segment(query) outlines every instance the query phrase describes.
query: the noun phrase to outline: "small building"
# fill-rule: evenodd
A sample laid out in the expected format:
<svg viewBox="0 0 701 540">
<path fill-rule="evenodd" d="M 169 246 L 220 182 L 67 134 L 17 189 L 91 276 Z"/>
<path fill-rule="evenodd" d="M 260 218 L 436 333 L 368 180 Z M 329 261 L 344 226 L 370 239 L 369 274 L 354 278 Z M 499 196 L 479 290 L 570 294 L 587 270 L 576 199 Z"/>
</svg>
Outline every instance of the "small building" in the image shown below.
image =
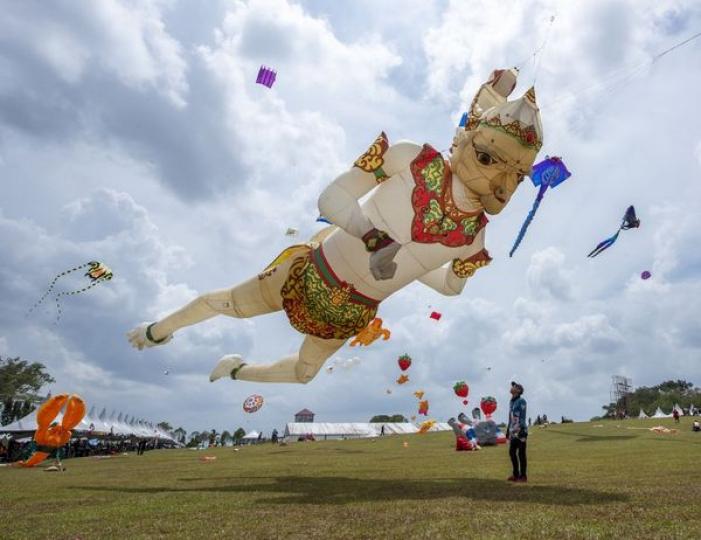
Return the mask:
<svg viewBox="0 0 701 540">
<path fill-rule="evenodd" d="M 305 408 L 295 414 L 295 423 L 313 423 L 315 414 L 311 411 Z"/>
</svg>

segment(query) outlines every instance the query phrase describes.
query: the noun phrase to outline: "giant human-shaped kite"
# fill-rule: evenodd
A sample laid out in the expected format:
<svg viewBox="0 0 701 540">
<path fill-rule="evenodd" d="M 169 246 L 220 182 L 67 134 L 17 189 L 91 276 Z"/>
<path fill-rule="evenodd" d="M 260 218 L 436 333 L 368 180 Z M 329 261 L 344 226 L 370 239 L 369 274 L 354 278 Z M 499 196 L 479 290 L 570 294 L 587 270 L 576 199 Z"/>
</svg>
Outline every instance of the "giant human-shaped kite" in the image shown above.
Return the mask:
<svg viewBox="0 0 701 540">
<path fill-rule="evenodd" d="M 284 310 L 291 325 L 305 336 L 299 351 L 270 364 L 251 363 L 236 353 L 222 357 L 209 375 L 211 381 L 224 377 L 240 380 L 287 383 L 306 383 L 314 378 L 327 359 L 372 322 L 382 301 L 417 280 L 444 295 L 459 295 L 474 272 L 490 261 L 485 245 L 486 214 L 496 215 L 506 206 L 524 176 L 528 174 L 542 145 L 542 128 L 534 90 L 530 88 L 521 98 L 506 101 L 516 84 L 517 70 L 496 70 L 478 92 L 471 105 L 465 126 L 456 133 L 449 160 L 431 146 L 402 141 L 391 146 L 385 133 L 381 133 L 367 151 L 321 193 L 318 203 L 320 214 L 334 224 L 306 244 L 290 246 L 261 273 L 234 287 L 205 294 L 157 322 L 143 323 L 127 334 L 132 345 L 139 349 L 168 343 L 176 331 L 222 314 L 241 319 Z"/>
</svg>

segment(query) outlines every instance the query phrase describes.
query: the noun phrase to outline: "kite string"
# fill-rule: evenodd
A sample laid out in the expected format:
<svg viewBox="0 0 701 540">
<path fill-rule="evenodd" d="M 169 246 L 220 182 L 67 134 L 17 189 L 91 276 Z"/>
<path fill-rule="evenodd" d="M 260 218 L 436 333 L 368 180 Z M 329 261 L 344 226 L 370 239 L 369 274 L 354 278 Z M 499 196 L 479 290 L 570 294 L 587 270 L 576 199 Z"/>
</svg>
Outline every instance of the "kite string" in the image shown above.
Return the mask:
<svg viewBox="0 0 701 540">
<path fill-rule="evenodd" d="M 590 92 L 601 91 L 608 91 L 613 89 L 617 86 L 628 81 L 645 68 L 650 66 L 669 53 L 701 37 L 701 32 L 699 32 L 653 55 L 651 59 L 642 62 L 631 66 L 624 66 L 611 72 L 606 76 L 590 86 L 575 92 L 567 94 L 551 100 L 548 105 L 541 106 L 541 109 L 551 110 L 556 109 L 558 104 L 569 98 L 575 98 Z"/>
</svg>

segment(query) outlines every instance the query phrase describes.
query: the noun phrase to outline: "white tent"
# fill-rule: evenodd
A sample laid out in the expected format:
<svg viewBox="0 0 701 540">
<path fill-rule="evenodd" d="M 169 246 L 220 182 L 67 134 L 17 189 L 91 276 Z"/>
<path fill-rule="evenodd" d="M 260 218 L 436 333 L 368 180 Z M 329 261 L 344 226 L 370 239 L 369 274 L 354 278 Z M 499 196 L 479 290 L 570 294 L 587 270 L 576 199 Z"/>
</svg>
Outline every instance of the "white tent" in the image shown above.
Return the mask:
<svg viewBox="0 0 701 540">
<path fill-rule="evenodd" d="M 671 414 L 666 414 L 662 411 L 659 405 L 655 413 L 652 417 L 653 418 L 668 418 L 672 416 Z"/>
<path fill-rule="evenodd" d="M 649 418 L 647 414 L 646 414 L 642 408 L 641 407 L 640 412 L 638 418 L 640 419 L 644 419 Z"/>
<path fill-rule="evenodd" d="M 242 443 L 247 444 L 254 444 L 259 440 L 261 433 L 254 430 L 253 430 L 248 433 L 244 435 L 244 436 L 241 440 Z"/>
<path fill-rule="evenodd" d="M 419 431 L 417 425 L 410 423 L 315 423 L 287 423 L 283 437 L 287 440 L 296 440 L 307 435 L 311 435 L 316 439 L 335 439 L 368 438 L 380 436 L 384 425 L 384 435 L 405 434 L 413 434 Z M 450 431 L 453 429 L 446 423 L 436 423 L 429 431 Z"/>
<path fill-rule="evenodd" d="M 0 432 L 25 432 L 35 431 L 37 427 L 36 415 L 37 409 L 24 417 L 9 424 L 4 426 L 0 426 Z M 56 418 L 57 423 L 61 421 L 63 416 L 60 411 Z"/>
<path fill-rule="evenodd" d="M 694 406 L 693 404 L 690 404 L 689 410 L 689 414 L 690 416 L 694 416 L 695 415 L 697 410 Z"/>
</svg>

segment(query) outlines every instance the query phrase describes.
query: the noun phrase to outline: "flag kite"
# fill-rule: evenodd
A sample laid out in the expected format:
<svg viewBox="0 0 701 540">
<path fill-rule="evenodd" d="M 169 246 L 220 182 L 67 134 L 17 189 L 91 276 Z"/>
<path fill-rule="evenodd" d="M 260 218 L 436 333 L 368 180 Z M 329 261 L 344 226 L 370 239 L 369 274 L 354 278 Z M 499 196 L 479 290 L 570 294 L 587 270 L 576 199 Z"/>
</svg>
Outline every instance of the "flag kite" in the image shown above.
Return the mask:
<svg viewBox="0 0 701 540">
<path fill-rule="evenodd" d="M 442 315 L 441 313 L 433 311 L 430 315 L 430 318 L 435 320 L 438 321 L 441 319 Z"/>
<path fill-rule="evenodd" d="M 640 221 L 636 215 L 634 206 L 630 205 L 627 209 L 623 217 L 622 222 L 617 232 L 612 236 L 599 243 L 587 256 L 592 258 L 595 257 L 613 245 L 616 241 L 619 235 L 622 230 L 628 230 L 632 228 L 638 228 L 640 225 Z"/>
<path fill-rule="evenodd" d="M 274 83 L 276 79 L 276 72 L 273 70 L 265 66 L 261 66 L 259 70 L 257 78 L 256 83 L 261 84 L 269 88 L 271 88 Z"/>
<path fill-rule="evenodd" d="M 547 157 L 545 160 L 533 166 L 530 176 L 532 183 L 539 189 L 531 210 L 527 216 L 520 230 L 513 246 L 509 254 L 510 258 L 519 246 L 525 235 L 527 230 L 535 215 L 548 188 L 554 188 L 571 176 L 565 165 L 559 157 Z"/>
</svg>

